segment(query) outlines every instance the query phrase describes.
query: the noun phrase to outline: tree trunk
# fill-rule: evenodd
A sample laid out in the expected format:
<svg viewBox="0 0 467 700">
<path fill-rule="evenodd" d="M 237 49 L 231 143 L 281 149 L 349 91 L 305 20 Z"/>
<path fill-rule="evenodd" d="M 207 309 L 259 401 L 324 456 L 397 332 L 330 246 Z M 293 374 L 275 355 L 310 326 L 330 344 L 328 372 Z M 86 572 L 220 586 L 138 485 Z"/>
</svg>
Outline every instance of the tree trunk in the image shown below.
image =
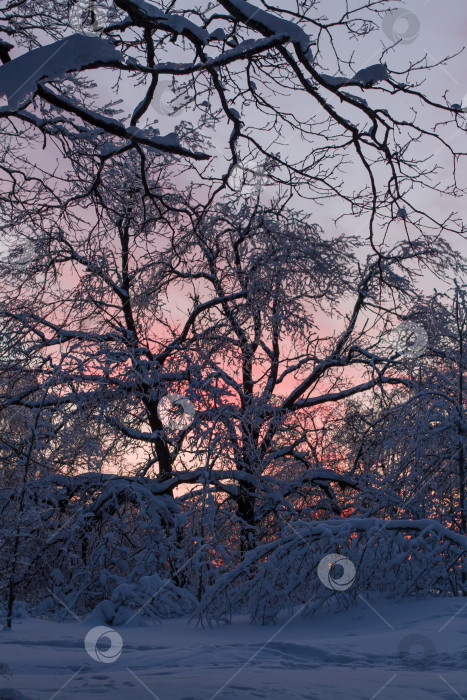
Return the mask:
<svg viewBox="0 0 467 700">
<path fill-rule="evenodd" d="M 165 439 L 163 438 L 156 438 L 154 442 L 159 465 L 159 474 L 162 480 L 170 478 L 172 471 L 172 466 L 169 447 Z M 157 402 L 150 400 L 146 400 L 146 406 L 148 413 L 150 426 L 152 431 L 163 431 L 163 425 L 160 420 L 157 411 Z"/>
<path fill-rule="evenodd" d="M 245 554 L 255 548 L 255 495 L 251 487 L 247 488 L 240 484 L 240 492 L 237 501 L 237 514 L 241 521 L 240 538 L 240 553 L 242 560 Z"/>
</svg>

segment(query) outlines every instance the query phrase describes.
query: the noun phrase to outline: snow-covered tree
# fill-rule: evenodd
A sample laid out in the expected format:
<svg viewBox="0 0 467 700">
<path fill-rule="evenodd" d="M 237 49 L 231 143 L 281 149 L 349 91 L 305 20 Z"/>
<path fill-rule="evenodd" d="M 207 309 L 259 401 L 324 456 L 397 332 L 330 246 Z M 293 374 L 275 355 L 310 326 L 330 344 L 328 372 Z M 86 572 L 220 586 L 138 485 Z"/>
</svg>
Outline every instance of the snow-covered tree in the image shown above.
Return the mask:
<svg viewBox="0 0 467 700">
<path fill-rule="evenodd" d="M 0 213 L 2 229 L 0 312 L 7 352 L 6 374 L 13 373 L 12 342 L 21 337 L 26 349 L 20 368 L 27 386 L 11 386 L 2 394 L 3 408 L 29 417 L 23 438 L 29 454 L 12 463 L 20 500 L 5 491 L 5 517 L 17 518 L 12 561 L 27 561 L 23 574 L 14 574 L 8 590 L 26 589 L 26 576 L 36 576 L 37 588 L 52 577 L 53 595 L 84 611 L 103 601 L 108 622 L 124 619 L 127 607 L 139 607 L 153 584 L 165 580 L 171 595 L 160 604 L 167 614 L 188 609 L 212 587 L 244 573 L 256 592 L 263 547 L 289 555 L 287 530 L 304 517 L 343 518 L 354 505 L 369 517 L 368 491 L 379 488 L 377 464 L 369 464 L 363 491 L 358 469 L 342 469 L 342 459 L 322 437 L 329 406 L 362 394 L 375 400 L 387 387 L 401 386 L 412 392 L 413 379 L 374 342 L 379 329 L 385 334 L 410 307 L 417 271 L 428 268 L 442 277 L 464 268 L 442 234 L 466 232 L 457 213 L 437 217 L 436 198 L 460 193 L 456 169 L 465 154 L 455 151 L 448 130 L 465 128 L 465 113 L 459 106 L 420 91 L 420 71 L 437 70 L 426 57 L 402 70 L 392 64 L 395 45 L 382 45 L 378 64 L 360 66 L 354 60 L 351 39 L 366 39 L 391 5 L 388 0 L 325 6 L 310 0 L 292 9 L 227 0 L 186 9 L 156 1 L 116 0 L 108 5 L 26 0 L 1 8 L 0 90 L 7 103 L 0 107 Z M 337 219 L 358 224 L 361 235 L 330 235 L 319 227 L 319 204 L 334 206 Z M 34 503 L 45 510 L 27 543 L 20 530 Z M 339 547 L 367 525 L 343 523 Z M 434 207 L 426 212 L 419 205 L 421 190 L 430 191 Z M 460 493 L 460 523 L 465 521 L 465 496 Z M 460 475 L 464 458 L 460 447 L 456 455 Z"/>
</svg>

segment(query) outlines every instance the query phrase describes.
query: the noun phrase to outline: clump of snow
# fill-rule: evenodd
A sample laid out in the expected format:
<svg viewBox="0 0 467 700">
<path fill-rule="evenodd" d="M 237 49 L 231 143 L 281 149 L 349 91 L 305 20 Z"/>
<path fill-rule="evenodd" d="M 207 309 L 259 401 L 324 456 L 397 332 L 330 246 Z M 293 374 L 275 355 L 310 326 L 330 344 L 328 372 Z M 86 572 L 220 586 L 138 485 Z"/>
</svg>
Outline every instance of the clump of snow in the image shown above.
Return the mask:
<svg viewBox="0 0 467 700">
<path fill-rule="evenodd" d="M 335 87 L 340 87 L 346 85 L 352 85 L 356 84 L 367 88 L 385 80 L 389 80 L 390 77 L 386 66 L 382 64 L 376 64 L 360 70 L 355 74 L 353 78 L 347 78 L 340 76 L 330 76 L 322 73 L 320 77 L 329 85 Z M 355 95 L 351 97 L 355 100 Z"/>
<path fill-rule="evenodd" d="M 334 87 L 338 87 L 349 84 L 349 79 L 341 76 L 332 76 L 325 74 L 320 74 L 320 77 L 329 85 Z"/>
<path fill-rule="evenodd" d="M 53 80 L 63 77 L 67 72 L 81 69 L 92 64 L 103 64 L 113 61 L 124 59 L 110 41 L 99 38 L 74 34 L 74 35 L 28 52 L 0 66 L 0 95 L 6 95 L 10 109 L 17 109 L 24 100 L 35 91 L 39 80 Z"/>
<path fill-rule="evenodd" d="M 365 99 L 355 95 L 342 91 L 343 92 L 339 93 L 349 98 L 355 102 L 359 104 L 361 104 L 366 107 L 368 107 L 368 103 Z"/>
<path fill-rule="evenodd" d="M 365 87 L 370 87 L 377 83 L 385 80 L 389 80 L 389 76 L 386 65 L 381 64 L 376 64 L 363 69 L 362 69 L 357 72 L 351 82 L 356 82 Z"/>
<path fill-rule="evenodd" d="M 194 596 L 188 591 L 177 586 L 169 579 L 163 580 L 157 573 L 146 576 L 142 576 L 138 581 L 129 583 L 122 583 L 115 588 L 110 599 L 101 601 L 86 618 L 86 624 L 119 626 L 131 623 L 142 625 L 146 624 L 148 618 L 155 620 L 166 618 L 183 616 L 194 612 L 197 606 L 197 602 Z"/>
<path fill-rule="evenodd" d="M 111 600 L 104 600 L 99 603 L 85 620 L 86 624 L 91 625 L 103 625 L 120 626 L 128 622 L 134 613 L 132 610 L 125 606 L 121 606 L 115 605 Z M 142 619 L 138 616 L 136 616 L 138 624 L 143 624 Z"/>
<path fill-rule="evenodd" d="M 192 613 L 197 608 L 197 602 L 193 595 L 187 590 L 176 586 L 174 582 L 169 579 L 164 580 L 155 572 L 154 574 L 143 576 L 135 582 L 123 583 L 116 587 L 111 596 L 111 602 L 114 607 L 114 613 L 119 619 L 127 614 L 128 609 L 134 611 L 132 617 L 142 614 L 155 619 L 181 616 Z M 122 624 L 120 621 L 112 624 Z M 119 610 L 123 610 L 120 616 Z"/>
<path fill-rule="evenodd" d="M 216 28 L 210 35 L 210 40 L 221 40 L 225 39 L 225 33 L 223 29 L 221 28 Z"/>
</svg>

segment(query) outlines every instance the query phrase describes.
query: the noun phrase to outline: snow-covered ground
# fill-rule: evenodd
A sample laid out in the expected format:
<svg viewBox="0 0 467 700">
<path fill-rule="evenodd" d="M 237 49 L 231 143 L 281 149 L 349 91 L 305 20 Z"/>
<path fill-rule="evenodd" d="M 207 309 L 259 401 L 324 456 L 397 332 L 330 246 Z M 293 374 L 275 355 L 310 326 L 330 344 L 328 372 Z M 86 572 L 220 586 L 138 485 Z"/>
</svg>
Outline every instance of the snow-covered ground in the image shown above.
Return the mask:
<svg viewBox="0 0 467 700">
<path fill-rule="evenodd" d="M 231 625 L 209 628 L 191 625 L 182 619 L 169 620 L 155 626 L 124 626 L 115 628 L 114 648 L 116 660 L 110 663 L 93 660 L 84 647 L 84 638 L 97 621 L 56 623 L 33 619 L 17 620 L 11 632 L 1 632 L 0 665 L 0 698 L 49 700 L 107 698 L 129 700 L 157 698 L 161 700 L 268 699 L 371 700 L 418 700 L 467 698 L 467 603 L 465 599 L 437 599 L 397 603 L 377 600 L 366 602 L 361 597 L 358 608 L 334 614 L 327 613 L 310 619 L 284 617 L 279 624 L 266 627 L 251 626 L 245 617 L 235 618 Z M 102 639 L 97 648 L 104 654 L 108 654 L 109 640 Z M 119 634 L 124 644 L 119 656 Z"/>
</svg>

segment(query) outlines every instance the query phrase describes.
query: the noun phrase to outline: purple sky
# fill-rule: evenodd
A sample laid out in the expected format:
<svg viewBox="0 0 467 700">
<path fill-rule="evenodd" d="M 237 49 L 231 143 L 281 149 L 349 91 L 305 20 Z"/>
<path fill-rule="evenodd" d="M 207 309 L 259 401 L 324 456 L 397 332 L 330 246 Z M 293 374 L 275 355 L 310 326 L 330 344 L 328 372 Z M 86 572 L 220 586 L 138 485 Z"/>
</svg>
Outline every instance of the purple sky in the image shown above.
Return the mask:
<svg viewBox="0 0 467 700">
<path fill-rule="evenodd" d="M 355 72 L 381 60 L 382 42 L 387 45 L 401 36 L 403 41 L 384 57 L 390 71 L 398 71 L 426 56 L 432 63 L 459 51 L 467 42 L 467 3 L 463 0 L 408 0 L 400 7 L 397 21 L 388 17 L 384 20 L 377 18 L 381 28 L 365 37 L 351 43 L 335 40 L 344 58 L 353 54 Z M 466 52 L 446 64 L 423 74 L 427 81 L 420 89 L 435 100 L 441 102 L 445 92 L 450 103 L 462 103 L 467 97 Z M 338 201 L 328 200 L 321 206 L 297 197 L 293 204 L 310 212 L 314 221 L 322 227 L 326 236 L 341 233 L 367 235 L 366 219 L 344 218 L 334 227 L 333 220 L 341 211 Z M 421 193 L 418 203 L 426 209 L 431 209 L 441 219 L 454 208 L 462 215 L 465 208 L 465 198 L 456 201 L 446 196 L 439 198 L 427 191 Z M 191 119 L 193 115 L 180 113 L 174 118 L 169 117 L 161 107 L 161 95 L 156 94 L 157 102 L 150 118 L 158 120 L 158 126 L 162 134 L 169 133 L 182 118 Z M 313 144 L 304 145 L 297 136 L 288 135 L 276 149 L 293 162 L 301 156 L 304 148 L 312 149 Z M 123 110 L 132 111 L 143 95 L 143 88 L 132 87 L 129 80 L 123 80 L 118 97 L 125 97 Z M 293 110 L 296 115 L 312 116 L 306 111 L 315 107 L 308 98 L 301 103 L 295 94 L 293 103 L 283 96 L 284 109 Z M 457 150 L 465 150 L 466 132 L 453 125 L 447 128 L 444 135 Z M 108 72 L 101 72 L 102 78 L 98 80 L 101 104 L 116 97 Z M 334 0 L 317 4 L 317 13 L 326 12 L 335 19 L 345 6 L 344 0 Z M 212 132 L 214 147 L 221 153 L 231 127 L 230 123 L 227 128 Z M 356 168 L 349 164 L 343 177 L 347 183 L 359 182 L 361 176 Z M 402 221 L 396 221 L 392 226 L 391 240 L 395 240 L 404 234 Z M 423 116 L 424 106 L 420 105 L 419 112 L 422 124 L 428 127 L 432 122 L 432 113 Z M 467 255 L 467 243 L 453 236 L 450 242 Z M 160 60 L 175 59 L 178 49 L 174 48 Z M 406 106 L 403 100 L 393 102 L 402 115 Z M 378 102 L 380 95 L 374 95 L 369 103 L 373 106 L 387 106 Z M 222 159 L 218 158 L 217 176 L 225 172 Z M 458 183 L 467 187 L 467 179 L 461 169 Z M 193 7 L 188 0 L 176 3 L 176 8 Z M 348 5 L 352 8 L 362 5 L 361 0 L 349 0 Z M 290 0 L 281 0 L 276 6 L 290 7 Z M 267 200 L 273 190 L 266 187 L 262 196 Z M 443 155 L 435 153 L 436 162 L 443 164 Z M 270 145 L 271 139 L 267 133 L 262 143 Z M 352 89 L 353 94 L 363 94 L 359 89 Z M 335 73 L 330 59 L 329 73 Z M 253 123 L 257 116 L 253 113 L 250 118 Z M 427 290 L 432 285 L 427 278 Z M 11 56 L 20 53 L 16 49 Z"/>
</svg>

